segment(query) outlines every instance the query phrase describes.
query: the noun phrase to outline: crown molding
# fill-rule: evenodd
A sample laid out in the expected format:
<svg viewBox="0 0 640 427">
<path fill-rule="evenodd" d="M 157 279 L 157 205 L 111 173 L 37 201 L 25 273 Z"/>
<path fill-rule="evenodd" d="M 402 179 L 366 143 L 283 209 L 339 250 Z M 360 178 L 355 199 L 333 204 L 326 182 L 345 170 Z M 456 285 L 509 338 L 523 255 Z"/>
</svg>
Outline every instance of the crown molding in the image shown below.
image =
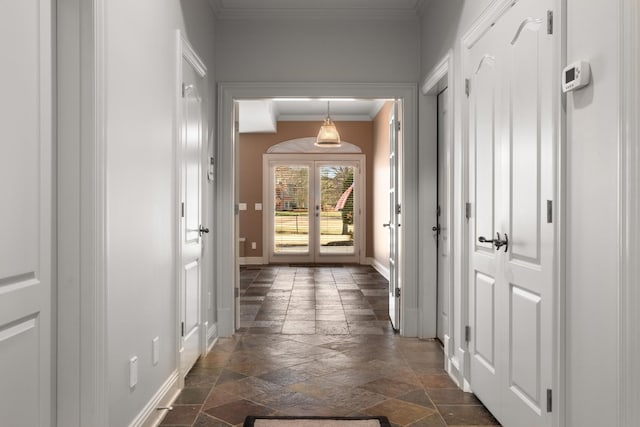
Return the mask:
<svg viewBox="0 0 640 427">
<path fill-rule="evenodd" d="M 342 1 L 342 6 L 324 5 L 317 3 L 302 3 L 292 0 L 283 0 L 276 4 L 265 1 L 248 1 L 240 6 L 232 7 L 225 6 L 225 0 L 209 0 L 210 6 L 218 20 L 289 20 L 293 19 L 322 20 L 330 19 L 335 20 L 416 20 L 421 16 L 430 0 L 405 0 L 402 5 L 390 6 L 384 5 L 364 6 L 361 1 L 355 1 L 350 4 Z"/>
</svg>

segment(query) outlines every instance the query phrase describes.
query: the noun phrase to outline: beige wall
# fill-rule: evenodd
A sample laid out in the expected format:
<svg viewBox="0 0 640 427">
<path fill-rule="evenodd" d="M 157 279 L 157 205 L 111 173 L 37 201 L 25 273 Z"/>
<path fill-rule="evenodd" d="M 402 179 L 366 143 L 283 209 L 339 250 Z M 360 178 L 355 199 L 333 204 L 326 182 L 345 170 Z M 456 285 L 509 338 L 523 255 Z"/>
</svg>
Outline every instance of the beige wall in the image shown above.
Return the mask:
<svg viewBox="0 0 640 427">
<path fill-rule="evenodd" d="M 263 156 L 269 147 L 278 143 L 296 138 L 311 137 L 317 135 L 321 122 L 278 122 L 277 132 L 272 134 L 263 133 L 247 134 L 241 134 L 239 140 L 239 203 L 247 203 L 247 211 L 240 211 L 239 217 L 240 225 L 240 237 L 245 237 L 244 257 L 262 257 L 263 233 L 262 228 L 264 211 L 255 211 L 255 203 L 262 203 L 265 209 L 267 201 L 262 200 L 263 184 L 263 173 L 262 168 Z M 373 235 L 373 223 L 371 217 L 374 207 L 374 193 L 372 183 L 374 178 L 373 151 L 373 122 L 360 121 L 356 122 L 335 122 L 342 140 L 358 146 L 366 157 L 366 180 L 367 184 L 365 217 L 366 223 L 366 256 L 371 257 L 373 253 L 374 240 Z M 256 249 L 251 249 L 251 242 L 256 242 Z"/>
<path fill-rule="evenodd" d="M 394 102 L 388 101 L 375 118 L 373 124 L 373 178 L 372 183 L 373 191 L 377 196 L 373 201 L 372 219 L 373 235 L 373 258 L 380 264 L 386 268 L 389 268 L 389 231 L 381 225 L 389 221 L 389 199 L 388 194 L 390 176 L 389 175 L 389 122 Z"/>
</svg>

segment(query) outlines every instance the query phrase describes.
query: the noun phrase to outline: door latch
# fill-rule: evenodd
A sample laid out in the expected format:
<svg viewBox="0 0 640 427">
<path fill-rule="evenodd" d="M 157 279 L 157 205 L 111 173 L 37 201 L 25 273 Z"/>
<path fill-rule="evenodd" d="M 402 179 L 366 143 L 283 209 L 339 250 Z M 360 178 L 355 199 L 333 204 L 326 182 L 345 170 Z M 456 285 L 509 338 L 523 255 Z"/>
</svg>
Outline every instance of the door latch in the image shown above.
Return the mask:
<svg viewBox="0 0 640 427">
<path fill-rule="evenodd" d="M 504 236 L 504 240 L 502 239 L 501 238 L 500 233 L 496 232 L 496 239 L 487 239 L 483 236 L 478 237 L 478 241 L 481 243 L 489 243 L 494 245 L 496 250 L 499 250 L 503 245 L 505 248 L 504 252 L 505 252 L 509 251 L 508 250 L 509 241 L 508 236 L 505 232 Z"/>
</svg>

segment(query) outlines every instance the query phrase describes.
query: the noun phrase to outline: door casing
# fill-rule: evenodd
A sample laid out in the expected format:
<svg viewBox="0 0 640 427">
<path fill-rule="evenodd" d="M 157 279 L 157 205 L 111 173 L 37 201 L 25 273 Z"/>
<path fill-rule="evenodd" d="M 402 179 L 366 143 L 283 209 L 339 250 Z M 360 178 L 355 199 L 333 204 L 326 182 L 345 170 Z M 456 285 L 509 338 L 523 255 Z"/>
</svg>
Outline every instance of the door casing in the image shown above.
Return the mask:
<svg viewBox="0 0 640 427">
<path fill-rule="evenodd" d="M 401 261 L 404 287 L 401 302 L 401 334 L 405 336 L 418 336 L 418 298 L 418 232 L 411 233 L 406 230 L 418 230 L 418 191 L 416 177 L 418 173 L 417 114 L 417 86 L 412 84 L 369 83 L 365 84 L 329 83 L 220 83 L 218 94 L 218 153 L 219 165 L 216 186 L 216 193 L 218 198 L 219 214 L 216 218 L 216 228 L 219 232 L 216 242 L 217 256 L 216 282 L 229 284 L 217 287 L 217 304 L 220 336 L 229 336 L 234 333 L 234 284 L 238 235 L 230 225 L 235 223 L 236 200 L 234 194 L 238 180 L 235 162 L 238 152 L 233 130 L 234 118 L 234 104 L 236 100 L 282 97 L 332 97 L 402 99 L 404 108 L 403 117 L 403 143 L 404 161 L 402 168 L 403 182 L 407 185 L 402 197 L 403 215 Z"/>
</svg>

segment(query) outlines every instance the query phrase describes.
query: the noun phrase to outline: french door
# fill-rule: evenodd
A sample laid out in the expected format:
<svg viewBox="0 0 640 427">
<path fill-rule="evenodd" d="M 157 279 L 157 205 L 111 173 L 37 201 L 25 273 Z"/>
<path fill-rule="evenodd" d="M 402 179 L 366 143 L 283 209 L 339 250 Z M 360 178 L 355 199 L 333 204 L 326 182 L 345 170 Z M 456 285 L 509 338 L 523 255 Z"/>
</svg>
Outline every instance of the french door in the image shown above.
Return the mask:
<svg viewBox="0 0 640 427">
<path fill-rule="evenodd" d="M 303 157 L 297 156 L 279 155 L 270 157 L 266 161 L 268 177 L 265 199 L 269 204 L 266 217 L 267 251 L 270 263 L 360 263 L 362 240 L 362 164 L 361 156 L 341 156 L 329 158 L 323 158 L 310 155 Z"/>
<path fill-rule="evenodd" d="M 559 90 L 554 73 L 554 36 L 548 20 L 555 2 L 551 0 L 519 0 L 470 48 L 468 73 L 470 82 L 469 120 L 470 199 L 473 209 L 469 223 L 470 239 L 469 313 L 471 330 L 469 347 L 471 389 L 504 426 L 551 426 L 553 370 L 553 266 L 555 241 L 553 206 L 555 182 L 555 90 Z"/>
</svg>

